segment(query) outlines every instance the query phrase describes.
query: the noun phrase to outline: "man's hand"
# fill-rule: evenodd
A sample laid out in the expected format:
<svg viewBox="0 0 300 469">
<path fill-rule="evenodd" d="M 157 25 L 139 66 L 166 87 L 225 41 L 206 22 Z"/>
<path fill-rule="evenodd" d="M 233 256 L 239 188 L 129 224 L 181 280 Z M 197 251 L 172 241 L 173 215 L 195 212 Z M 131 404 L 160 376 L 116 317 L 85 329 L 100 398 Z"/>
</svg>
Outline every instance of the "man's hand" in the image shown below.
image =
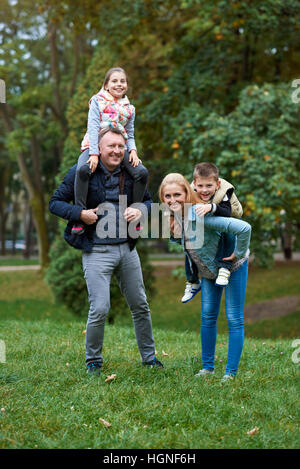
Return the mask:
<svg viewBox="0 0 300 469">
<path fill-rule="evenodd" d="M 196 213 L 199 217 L 204 216 L 211 211 L 212 207 L 212 205 L 210 204 L 198 204 L 195 209 Z"/>
<path fill-rule="evenodd" d="M 92 173 L 95 171 L 98 165 L 99 160 L 99 156 L 97 155 L 91 155 L 87 161 L 87 164 L 88 162 Z"/>
<path fill-rule="evenodd" d="M 127 222 L 136 221 L 140 219 L 142 215 L 142 214 L 141 210 L 135 208 L 129 207 L 124 211 L 124 212 L 123 216 Z"/>
<path fill-rule="evenodd" d="M 129 155 L 129 161 L 133 167 L 136 167 L 140 162 L 141 164 L 141 160 L 138 157 L 136 150 L 131 150 L 130 154 Z"/>
<path fill-rule="evenodd" d="M 86 210 L 82 210 L 81 213 L 80 218 L 85 224 L 90 225 L 98 221 L 98 217 L 96 213 L 98 209 L 98 206 L 97 208 Z"/>
</svg>

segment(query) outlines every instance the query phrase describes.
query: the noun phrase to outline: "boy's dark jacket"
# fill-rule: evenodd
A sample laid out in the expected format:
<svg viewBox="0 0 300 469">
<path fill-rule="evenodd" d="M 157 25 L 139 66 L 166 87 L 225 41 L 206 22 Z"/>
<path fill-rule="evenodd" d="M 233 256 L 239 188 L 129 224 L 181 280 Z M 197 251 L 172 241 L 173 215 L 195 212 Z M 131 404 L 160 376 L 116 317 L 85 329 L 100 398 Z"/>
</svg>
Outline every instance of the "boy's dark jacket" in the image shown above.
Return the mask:
<svg viewBox="0 0 300 469">
<path fill-rule="evenodd" d="M 93 245 L 93 234 L 97 223 L 87 226 L 85 232 L 81 235 L 74 235 L 71 231 L 72 227 L 75 223 L 80 221 L 80 214 L 83 207 L 74 204 L 74 184 L 77 165 L 74 165 L 67 173 L 63 181 L 50 199 L 49 206 L 50 212 L 68 221 L 64 234 L 64 239 L 72 246 L 77 249 L 83 250 L 87 252 L 91 252 Z M 99 164 L 97 168 L 90 179 L 87 201 L 87 209 L 97 208 L 99 204 L 105 202 L 105 176 Z M 119 192 L 127 196 L 127 206 L 129 207 L 132 203 L 133 179 L 122 165 L 122 188 Z M 148 190 L 146 190 L 143 202 L 149 213 L 151 208 L 152 199 Z M 128 238 L 129 245 L 131 250 L 136 246 L 137 239 Z"/>
</svg>

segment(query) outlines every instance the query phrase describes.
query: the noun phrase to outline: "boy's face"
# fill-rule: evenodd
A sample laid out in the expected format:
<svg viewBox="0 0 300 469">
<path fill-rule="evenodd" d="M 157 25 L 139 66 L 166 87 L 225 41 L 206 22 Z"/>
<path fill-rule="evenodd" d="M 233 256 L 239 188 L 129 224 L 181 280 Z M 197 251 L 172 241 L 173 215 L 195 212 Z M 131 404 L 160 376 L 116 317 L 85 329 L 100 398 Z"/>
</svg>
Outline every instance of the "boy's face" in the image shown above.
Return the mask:
<svg viewBox="0 0 300 469">
<path fill-rule="evenodd" d="M 208 202 L 214 195 L 220 185 L 220 180 L 217 180 L 213 177 L 197 177 L 193 182 L 197 194 L 204 202 Z"/>
</svg>

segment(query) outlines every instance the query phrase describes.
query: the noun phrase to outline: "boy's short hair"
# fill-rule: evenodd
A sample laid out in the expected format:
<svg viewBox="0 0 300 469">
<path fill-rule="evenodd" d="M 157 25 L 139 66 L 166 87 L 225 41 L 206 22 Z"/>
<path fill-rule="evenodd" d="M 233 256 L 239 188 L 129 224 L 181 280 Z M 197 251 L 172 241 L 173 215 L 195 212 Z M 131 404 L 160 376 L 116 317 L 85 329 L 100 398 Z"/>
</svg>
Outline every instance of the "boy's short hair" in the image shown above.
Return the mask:
<svg viewBox="0 0 300 469">
<path fill-rule="evenodd" d="M 206 178 L 213 177 L 217 182 L 219 178 L 219 171 L 217 167 L 217 166 L 212 163 L 208 162 L 204 162 L 196 165 L 194 169 L 193 176 L 194 180 L 197 178 L 201 178 L 201 177 Z"/>
</svg>

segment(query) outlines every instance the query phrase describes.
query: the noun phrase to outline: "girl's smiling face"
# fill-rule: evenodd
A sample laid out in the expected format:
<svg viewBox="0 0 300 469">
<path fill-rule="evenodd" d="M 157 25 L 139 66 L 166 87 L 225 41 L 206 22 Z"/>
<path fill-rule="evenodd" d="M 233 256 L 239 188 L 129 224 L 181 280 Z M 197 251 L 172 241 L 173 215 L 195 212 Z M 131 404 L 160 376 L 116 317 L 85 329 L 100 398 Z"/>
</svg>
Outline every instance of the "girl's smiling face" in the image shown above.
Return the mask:
<svg viewBox="0 0 300 469">
<path fill-rule="evenodd" d="M 122 72 L 116 71 L 111 74 L 111 75 L 106 85 L 105 86 L 105 90 L 106 90 L 114 97 L 118 99 L 122 98 L 126 93 L 128 88 L 126 75 Z"/>
<path fill-rule="evenodd" d="M 176 212 L 181 211 L 183 208 L 186 201 L 187 195 L 185 189 L 180 185 L 176 183 L 171 183 L 173 184 L 166 184 L 163 191 L 163 199 L 164 203 L 168 206 L 171 211 Z"/>
</svg>

